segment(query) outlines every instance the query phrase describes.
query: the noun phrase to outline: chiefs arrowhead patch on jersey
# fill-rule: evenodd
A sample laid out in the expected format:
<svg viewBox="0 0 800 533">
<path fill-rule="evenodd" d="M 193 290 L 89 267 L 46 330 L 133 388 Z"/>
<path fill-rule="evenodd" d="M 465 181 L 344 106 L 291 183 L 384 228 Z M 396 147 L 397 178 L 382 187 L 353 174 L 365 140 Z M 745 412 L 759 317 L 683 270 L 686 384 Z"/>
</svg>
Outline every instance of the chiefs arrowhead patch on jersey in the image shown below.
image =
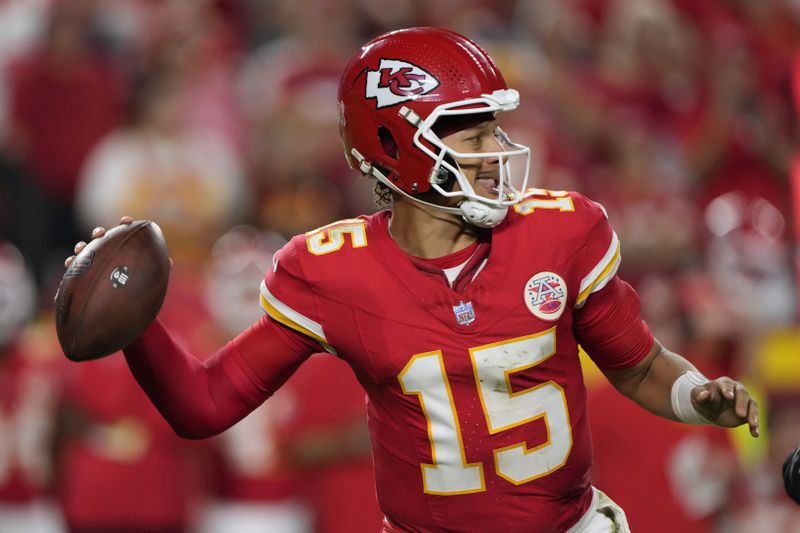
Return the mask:
<svg viewBox="0 0 800 533">
<path fill-rule="evenodd" d="M 525 287 L 524 294 L 525 303 L 533 315 L 545 321 L 556 321 L 564 311 L 567 298 L 566 284 L 560 276 L 552 272 L 545 271 L 536 274 L 530 278 Z"/>
<path fill-rule="evenodd" d="M 366 77 L 366 98 L 376 98 L 377 108 L 392 106 L 430 92 L 439 86 L 439 81 L 429 73 L 417 66 L 401 60 L 381 59 L 379 69 L 375 71 L 368 71 Z"/>
</svg>

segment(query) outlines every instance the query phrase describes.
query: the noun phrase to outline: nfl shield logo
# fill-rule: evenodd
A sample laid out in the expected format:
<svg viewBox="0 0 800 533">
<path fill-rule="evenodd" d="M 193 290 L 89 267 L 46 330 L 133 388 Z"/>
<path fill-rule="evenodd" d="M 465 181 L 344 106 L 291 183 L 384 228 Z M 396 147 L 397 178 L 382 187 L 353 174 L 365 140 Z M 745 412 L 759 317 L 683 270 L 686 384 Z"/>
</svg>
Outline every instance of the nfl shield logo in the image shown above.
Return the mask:
<svg viewBox="0 0 800 533">
<path fill-rule="evenodd" d="M 475 321 L 476 318 L 472 302 L 468 302 L 464 303 L 463 301 L 457 305 L 452 307 L 458 324 L 467 326 L 468 325 Z"/>
</svg>

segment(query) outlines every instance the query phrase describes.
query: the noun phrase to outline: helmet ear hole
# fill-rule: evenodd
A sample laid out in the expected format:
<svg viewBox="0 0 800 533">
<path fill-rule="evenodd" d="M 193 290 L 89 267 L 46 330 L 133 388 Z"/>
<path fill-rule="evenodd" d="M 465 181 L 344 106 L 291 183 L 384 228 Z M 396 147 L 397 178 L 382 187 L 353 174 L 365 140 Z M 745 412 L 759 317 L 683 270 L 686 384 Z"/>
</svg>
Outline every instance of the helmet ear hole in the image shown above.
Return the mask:
<svg viewBox="0 0 800 533">
<path fill-rule="evenodd" d="M 385 154 L 394 160 L 398 160 L 399 156 L 399 147 L 395 139 L 389 129 L 381 125 L 378 129 L 378 137 Z"/>
<path fill-rule="evenodd" d="M 437 174 L 433 180 L 437 184 L 444 190 L 450 192 L 453 188 L 457 180 L 456 175 L 448 169 L 444 167 L 439 167 Z M 449 154 L 444 156 L 444 160 L 457 169 L 458 165 L 455 159 Z"/>
</svg>

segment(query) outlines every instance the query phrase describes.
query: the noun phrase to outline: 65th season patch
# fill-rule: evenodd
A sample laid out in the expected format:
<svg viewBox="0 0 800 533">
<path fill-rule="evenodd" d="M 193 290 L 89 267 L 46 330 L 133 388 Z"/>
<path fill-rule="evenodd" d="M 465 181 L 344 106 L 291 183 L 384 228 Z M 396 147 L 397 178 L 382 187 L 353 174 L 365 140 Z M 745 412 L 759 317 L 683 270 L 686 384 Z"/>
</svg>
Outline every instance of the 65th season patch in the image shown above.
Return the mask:
<svg viewBox="0 0 800 533">
<path fill-rule="evenodd" d="M 523 297 L 528 308 L 534 316 L 546 321 L 555 321 L 560 317 L 566 307 L 567 295 L 567 286 L 563 279 L 553 272 L 543 271 L 532 276 L 526 284 Z"/>
</svg>

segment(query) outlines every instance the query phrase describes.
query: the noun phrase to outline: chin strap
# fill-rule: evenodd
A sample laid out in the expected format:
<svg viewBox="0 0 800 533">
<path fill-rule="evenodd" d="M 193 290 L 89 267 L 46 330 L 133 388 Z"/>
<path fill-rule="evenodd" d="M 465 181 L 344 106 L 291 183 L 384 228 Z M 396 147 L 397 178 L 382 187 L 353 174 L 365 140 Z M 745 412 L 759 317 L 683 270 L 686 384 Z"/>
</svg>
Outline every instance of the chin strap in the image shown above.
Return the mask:
<svg viewBox="0 0 800 533">
<path fill-rule="evenodd" d="M 508 206 L 496 207 L 490 206 L 473 199 L 466 199 L 459 203 L 457 207 L 444 206 L 425 201 L 405 192 L 393 183 L 377 168 L 369 163 L 354 147 L 350 152 L 358 162 L 360 171 L 365 174 L 373 176 L 379 181 L 403 196 L 417 203 L 438 209 L 453 214 L 459 214 L 466 222 L 481 228 L 489 228 L 497 225 L 504 219 L 508 211 Z"/>
<path fill-rule="evenodd" d="M 508 210 L 508 206 L 498 207 L 490 206 L 474 200 L 468 199 L 459 204 L 462 218 L 467 222 L 481 228 L 488 228 L 493 227 L 500 223 L 506 217 Z"/>
</svg>

